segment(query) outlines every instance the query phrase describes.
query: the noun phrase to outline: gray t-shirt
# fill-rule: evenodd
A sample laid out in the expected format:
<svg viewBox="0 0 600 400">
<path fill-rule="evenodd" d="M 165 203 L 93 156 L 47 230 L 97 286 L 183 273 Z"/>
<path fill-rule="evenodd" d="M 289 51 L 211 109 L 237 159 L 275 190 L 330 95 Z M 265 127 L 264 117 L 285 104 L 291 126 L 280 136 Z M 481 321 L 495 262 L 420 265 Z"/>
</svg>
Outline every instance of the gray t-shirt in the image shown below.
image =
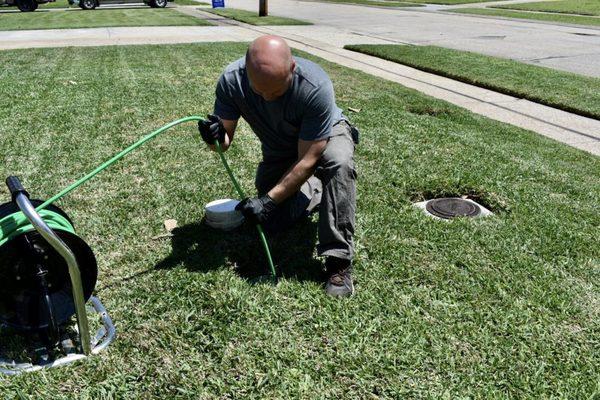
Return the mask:
<svg viewBox="0 0 600 400">
<path fill-rule="evenodd" d="M 319 65 L 295 56 L 296 65 L 291 86 L 284 95 L 273 101 L 267 102 L 250 88 L 245 66 L 245 57 L 228 65 L 217 83 L 214 113 L 224 119 L 237 120 L 241 116 L 247 121 L 262 143 L 263 155 L 265 159 L 282 159 L 297 158 L 298 139 L 310 141 L 324 139 L 330 136 L 332 127 L 341 120 L 345 120 L 341 109 L 335 104 L 335 96 L 331 80 Z"/>
</svg>

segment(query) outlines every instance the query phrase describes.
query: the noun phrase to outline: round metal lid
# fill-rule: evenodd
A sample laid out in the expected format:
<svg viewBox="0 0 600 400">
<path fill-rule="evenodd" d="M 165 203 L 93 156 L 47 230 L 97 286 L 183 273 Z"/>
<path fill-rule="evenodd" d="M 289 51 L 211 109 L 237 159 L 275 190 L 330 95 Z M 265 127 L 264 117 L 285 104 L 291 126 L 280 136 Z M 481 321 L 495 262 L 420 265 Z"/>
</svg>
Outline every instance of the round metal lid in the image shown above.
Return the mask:
<svg viewBox="0 0 600 400">
<path fill-rule="evenodd" d="M 426 205 L 426 210 L 430 213 L 440 218 L 447 219 L 451 219 L 457 217 L 475 217 L 481 214 L 481 208 L 476 204 L 461 198 L 441 198 L 430 200 Z"/>
</svg>

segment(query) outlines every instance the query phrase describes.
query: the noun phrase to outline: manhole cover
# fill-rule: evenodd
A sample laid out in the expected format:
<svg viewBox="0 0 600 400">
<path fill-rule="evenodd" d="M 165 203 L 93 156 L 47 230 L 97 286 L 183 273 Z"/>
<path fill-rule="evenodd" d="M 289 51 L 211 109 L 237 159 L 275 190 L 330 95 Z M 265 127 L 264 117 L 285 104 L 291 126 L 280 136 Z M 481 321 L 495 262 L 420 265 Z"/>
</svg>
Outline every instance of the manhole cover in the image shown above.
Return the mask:
<svg viewBox="0 0 600 400">
<path fill-rule="evenodd" d="M 430 213 L 440 218 L 449 219 L 462 216 L 467 217 L 477 217 L 481 212 L 481 208 L 475 203 L 459 198 L 442 198 L 438 199 L 434 199 L 426 203 L 426 210 Z"/>
</svg>

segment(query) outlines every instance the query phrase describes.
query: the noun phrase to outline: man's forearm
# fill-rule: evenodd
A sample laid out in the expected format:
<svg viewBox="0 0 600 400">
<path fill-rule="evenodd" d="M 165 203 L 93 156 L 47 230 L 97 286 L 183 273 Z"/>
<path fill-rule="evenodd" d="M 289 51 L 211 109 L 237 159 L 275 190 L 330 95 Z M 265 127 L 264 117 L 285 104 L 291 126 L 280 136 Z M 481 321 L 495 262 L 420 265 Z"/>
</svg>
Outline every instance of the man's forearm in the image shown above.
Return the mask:
<svg viewBox="0 0 600 400">
<path fill-rule="evenodd" d="M 267 194 L 278 204 L 282 202 L 293 194 L 297 192 L 313 173 L 316 166 L 316 162 L 311 162 L 303 159 L 297 161 L 284 175 L 280 180 Z"/>
</svg>

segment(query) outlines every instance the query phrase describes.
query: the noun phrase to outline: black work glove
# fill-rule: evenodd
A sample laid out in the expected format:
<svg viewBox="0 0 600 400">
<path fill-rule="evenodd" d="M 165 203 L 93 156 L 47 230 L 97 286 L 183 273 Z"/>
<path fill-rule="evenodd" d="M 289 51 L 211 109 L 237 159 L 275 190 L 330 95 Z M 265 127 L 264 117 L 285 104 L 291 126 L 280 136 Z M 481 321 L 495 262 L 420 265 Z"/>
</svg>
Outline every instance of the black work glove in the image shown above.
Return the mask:
<svg viewBox="0 0 600 400">
<path fill-rule="evenodd" d="M 254 224 L 263 223 L 267 221 L 277 206 L 273 199 L 269 195 L 265 195 L 259 198 L 247 198 L 243 200 L 237 205 L 235 209 L 241 212 L 248 221 Z"/>
<path fill-rule="evenodd" d="M 226 131 L 220 116 L 208 114 L 207 120 L 202 120 L 198 121 L 198 128 L 202 138 L 208 145 L 214 145 L 217 140 L 222 144 L 225 140 Z"/>
</svg>

